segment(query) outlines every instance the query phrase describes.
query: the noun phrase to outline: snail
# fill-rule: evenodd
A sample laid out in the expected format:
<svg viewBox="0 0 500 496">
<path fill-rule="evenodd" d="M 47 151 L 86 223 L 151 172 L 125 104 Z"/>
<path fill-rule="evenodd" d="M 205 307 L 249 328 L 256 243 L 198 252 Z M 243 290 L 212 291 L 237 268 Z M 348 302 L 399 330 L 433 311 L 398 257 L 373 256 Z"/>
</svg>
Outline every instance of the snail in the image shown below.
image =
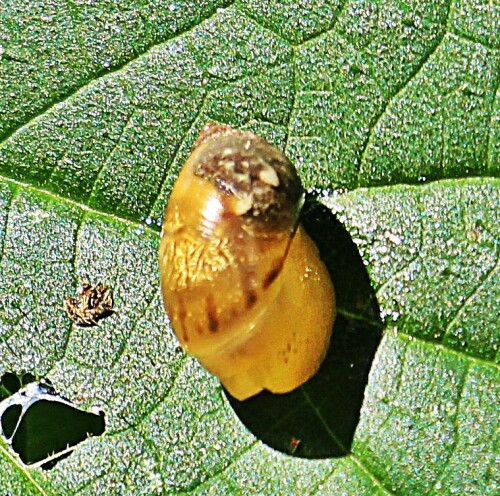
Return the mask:
<svg viewBox="0 0 500 496">
<path fill-rule="evenodd" d="M 160 278 L 164 303 L 174 331 L 184 351 L 196 357 L 206 369 L 218 377 L 228 392 L 237 399 L 244 400 L 266 389 L 274 393 L 286 393 L 300 386 L 317 372 L 327 350 L 335 316 L 335 298 L 333 285 L 316 247 L 299 222 L 304 196 L 303 186 L 294 167 L 281 151 L 253 133 L 235 130 L 227 126 L 211 123 L 205 125 L 177 179 L 166 208 L 159 251 Z"/>
</svg>

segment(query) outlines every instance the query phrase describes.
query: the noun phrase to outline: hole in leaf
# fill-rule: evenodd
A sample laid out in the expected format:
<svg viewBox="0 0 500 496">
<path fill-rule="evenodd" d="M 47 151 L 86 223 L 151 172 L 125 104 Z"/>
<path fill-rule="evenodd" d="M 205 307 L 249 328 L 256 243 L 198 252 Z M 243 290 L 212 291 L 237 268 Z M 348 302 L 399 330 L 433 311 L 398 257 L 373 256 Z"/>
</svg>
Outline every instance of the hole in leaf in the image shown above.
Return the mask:
<svg viewBox="0 0 500 496">
<path fill-rule="evenodd" d="M 38 378 L 31 373 L 27 373 L 17 374 L 10 372 L 5 372 L 0 379 L 0 401 L 18 392 L 21 387 L 25 386 L 30 383 L 38 380 Z"/>
<path fill-rule="evenodd" d="M 245 401 L 237 401 L 226 392 L 229 401 L 242 422 L 261 440 L 272 448 L 294 456 L 306 458 L 320 458 L 344 456 L 349 453 L 359 417 L 371 363 L 382 336 L 383 324 L 380 318 L 378 304 L 365 267 L 357 249 L 349 234 L 331 211 L 312 197 L 308 197 L 302 215 L 303 225 L 318 247 L 321 256 L 330 273 L 335 288 L 337 303 L 337 315 L 332 334 L 330 346 L 325 359 L 317 374 L 302 386 L 287 394 L 273 394 L 265 391 Z"/>
<path fill-rule="evenodd" d="M 38 382 L 32 382 L 21 388 L 23 378 L 11 373 L 5 373 L 1 380 L 3 388 L 14 386 L 14 378 L 17 378 L 17 390 L 10 396 L 0 402 L 0 423 L 4 439 L 17 454 L 25 465 L 40 466 L 45 469 L 50 469 L 60 460 L 68 456 L 75 446 L 91 436 L 98 436 L 104 433 L 105 427 L 104 411 L 100 410 L 96 412 L 87 412 L 79 409 L 66 399 L 56 393 L 50 382 L 42 379 Z"/>
<path fill-rule="evenodd" d="M 19 421 L 22 411 L 22 405 L 11 405 L 6 409 L 1 417 L 1 425 L 3 433 L 6 438 L 10 438 L 14 433 Z"/>
</svg>

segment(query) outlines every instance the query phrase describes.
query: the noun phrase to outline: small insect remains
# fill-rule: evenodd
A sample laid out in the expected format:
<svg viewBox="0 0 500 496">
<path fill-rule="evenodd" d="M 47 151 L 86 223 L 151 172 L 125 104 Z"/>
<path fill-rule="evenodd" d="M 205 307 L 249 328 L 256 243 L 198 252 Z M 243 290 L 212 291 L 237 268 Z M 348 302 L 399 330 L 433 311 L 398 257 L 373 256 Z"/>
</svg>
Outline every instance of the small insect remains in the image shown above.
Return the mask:
<svg viewBox="0 0 500 496">
<path fill-rule="evenodd" d="M 65 307 L 69 317 L 78 325 L 83 326 L 92 326 L 97 324 L 99 320 L 113 314 L 113 299 L 111 290 L 108 286 L 100 282 L 94 286 L 88 281 L 84 281 L 80 290 L 78 298 L 70 297 L 65 300 Z"/>
</svg>

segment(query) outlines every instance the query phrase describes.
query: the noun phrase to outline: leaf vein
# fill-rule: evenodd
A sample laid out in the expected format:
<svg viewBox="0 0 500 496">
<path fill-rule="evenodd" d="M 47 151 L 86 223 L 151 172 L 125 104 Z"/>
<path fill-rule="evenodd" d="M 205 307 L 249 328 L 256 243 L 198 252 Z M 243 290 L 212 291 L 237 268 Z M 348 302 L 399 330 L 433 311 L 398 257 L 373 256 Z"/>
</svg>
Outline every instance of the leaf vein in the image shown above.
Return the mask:
<svg viewBox="0 0 500 496">
<path fill-rule="evenodd" d="M 28 469 L 21 465 L 17 459 L 11 454 L 9 450 L 5 449 L 3 440 L 0 440 L 0 451 L 11 463 L 11 464 L 15 466 L 19 472 L 23 474 L 24 476 L 32 485 L 42 496 L 49 496 L 47 492 L 45 492 L 44 488 L 38 484 L 38 483 L 33 477 Z"/>
<path fill-rule="evenodd" d="M 408 85 L 421 71 L 426 65 L 429 60 L 436 52 L 440 46 L 447 32 L 447 27 L 451 11 L 451 0 L 448 4 L 448 9 L 447 14 L 442 26 L 442 32 L 436 38 L 434 43 L 422 57 L 420 63 L 415 65 L 414 69 L 410 73 L 406 79 L 394 89 L 393 93 L 389 95 L 382 107 L 373 117 L 368 127 L 368 131 L 364 140 L 360 148 L 360 152 L 356 161 L 357 162 L 358 176 L 355 184 L 359 187 L 365 156 L 377 126 L 393 101 L 403 92 Z"/>
<path fill-rule="evenodd" d="M 183 30 L 175 33 L 174 35 L 157 42 L 145 46 L 143 50 L 135 54 L 131 57 L 114 66 L 108 67 L 96 72 L 94 76 L 82 84 L 73 86 L 65 93 L 49 101 L 27 117 L 24 121 L 8 129 L 0 135 L 0 149 L 4 147 L 13 136 L 23 129 L 30 126 L 39 118 L 48 113 L 58 105 L 68 101 L 80 92 L 93 85 L 98 81 L 106 77 L 119 73 L 135 62 L 139 60 L 155 49 L 167 43 L 192 31 L 210 19 L 218 15 L 217 8 L 211 15 L 187 27 Z"/>
<path fill-rule="evenodd" d="M 478 44 L 489 50 L 495 51 L 499 49 L 498 48 L 482 40 L 478 39 L 471 35 L 464 32 L 456 27 L 449 28 L 449 33 L 454 35 L 458 38 L 471 43 Z"/>
<path fill-rule="evenodd" d="M 497 73 L 495 88 L 493 92 L 493 96 L 488 121 L 488 133 L 486 137 L 486 170 L 490 170 L 490 167 L 494 164 L 490 164 L 490 157 L 493 157 L 493 151 L 494 141 L 492 137 L 495 127 L 493 123 L 495 112 L 495 103 L 500 99 L 500 95 L 498 94 L 500 86 L 500 69 Z"/>
<path fill-rule="evenodd" d="M 387 495 L 391 495 L 395 494 L 385 487 L 383 483 L 368 469 L 360 459 L 353 454 L 351 454 L 350 457 L 353 461 L 367 476 L 373 483 L 375 487 L 379 488 L 383 493 Z"/>
<path fill-rule="evenodd" d="M 467 307 L 474 299 L 479 293 L 483 287 L 486 282 L 490 279 L 492 275 L 496 273 L 496 270 L 499 266 L 500 262 L 499 251 L 497 246 L 497 260 L 495 264 L 489 269 L 483 278 L 479 280 L 477 284 L 456 311 L 454 316 L 450 319 L 445 328 L 445 331 L 442 337 L 442 341 L 444 341 L 451 331 L 452 326 L 457 323 L 459 319 L 462 315 Z"/>
<path fill-rule="evenodd" d="M 125 418 L 118 414 L 117 415 L 123 422 L 127 424 L 126 427 L 116 429 L 108 433 L 109 436 L 116 436 L 131 429 L 134 430 L 151 416 L 164 402 L 169 396 L 174 389 L 183 369 L 184 369 L 189 360 L 186 354 L 181 359 L 180 363 L 172 378 L 170 380 L 169 387 L 162 396 L 158 397 L 156 402 L 148 409 L 144 411 L 142 416 L 138 421 L 130 422 Z"/>
<path fill-rule="evenodd" d="M 467 383 L 467 377 L 470 370 L 471 364 L 469 363 L 464 373 L 457 396 L 457 400 L 456 404 L 457 410 L 454 416 L 453 423 L 453 430 L 454 434 L 453 436 L 454 442 L 447 454 L 447 458 L 444 464 L 440 468 L 439 472 L 436 476 L 434 482 L 432 486 L 427 492 L 429 494 L 436 494 L 435 489 L 437 485 L 443 478 L 445 476 L 447 467 L 449 466 L 458 443 L 460 429 L 460 425 L 458 424 L 457 419 L 459 409 L 465 387 Z"/>
<path fill-rule="evenodd" d="M 153 291 L 140 313 L 134 321 L 133 326 L 127 328 L 128 333 L 122 333 L 123 346 L 120 346 L 113 359 L 109 367 L 115 367 L 127 348 L 130 337 L 134 335 L 135 332 L 138 327 L 140 322 L 151 308 L 152 308 L 158 294 L 158 291 Z M 155 289 L 153 284 L 150 288 Z"/>
<path fill-rule="evenodd" d="M 239 15 L 264 30 L 270 33 L 275 37 L 284 43 L 290 46 L 291 42 L 283 37 L 282 35 L 270 28 L 270 27 L 259 21 L 260 20 L 256 17 L 251 16 L 248 11 L 242 8 L 235 4 L 233 9 L 238 12 Z"/>
<path fill-rule="evenodd" d="M 205 485 L 209 482 L 214 480 L 220 475 L 224 474 L 224 472 L 234 465 L 247 453 L 255 446 L 260 442 L 256 439 L 248 445 L 238 451 L 224 466 L 217 470 L 212 473 L 207 479 L 202 482 L 198 483 L 191 488 L 191 492 L 192 491 Z"/>
<path fill-rule="evenodd" d="M 349 0 L 346 0 L 340 7 L 334 21 L 331 25 L 324 29 L 316 32 L 309 36 L 304 38 L 302 42 L 298 45 L 299 47 L 309 42 L 314 41 L 323 36 L 334 30 L 337 24 L 339 19 L 343 14 L 346 7 L 350 2 Z"/>
<path fill-rule="evenodd" d="M 9 219 L 11 208 L 19 192 L 17 187 L 10 190 L 11 194 L 7 204 L 5 207 L 5 219 L 3 229 L 3 235 L 0 241 L 0 264 L 2 263 L 5 253 L 5 246 L 7 238 L 7 228 L 9 224 Z"/>
<path fill-rule="evenodd" d="M 448 345 L 425 339 L 419 336 L 415 336 L 399 330 L 398 333 L 398 337 L 409 342 L 418 342 L 425 346 L 431 347 L 433 350 L 440 349 L 447 353 L 455 355 L 472 363 L 481 367 L 490 367 L 500 371 L 500 365 L 491 361 L 477 357 L 467 352 L 453 348 Z"/>
<path fill-rule="evenodd" d="M 174 151 L 174 154 L 168 165 L 164 170 L 163 176 L 159 184 L 158 190 L 158 194 L 156 194 L 152 203 L 152 208 L 149 209 L 148 218 L 153 215 L 154 206 L 161 196 L 164 189 L 172 168 L 172 166 L 178 159 L 188 136 L 190 136 L 190 132 L 198 122 L 201 115 L 205 107 L 207 100 L 211 93 L 207 92 L 203 97 L 197 111 L 189 124 L 188 128 L 183 137 L 178 143 Z"/>
<path fill-rule="evenodd" d="M 124 134 L 129 127 L 133 117 L 135 114 L 135 110 L 129 114 L 120 134 L 113 147 L 108 154 L 105 161 L 101 165 L 98 170 L 95 178 L 92 185 L 92 188 L 87 197 L 85 203 L 90 205 L 94 196 L 96 192 L 96 187 L 98 183 L 100 178 L 102 177 L 114 154 L 122 141 Z"/>
<path fill-rule="evenodd" d="M 333 441 L 335 442 L 342 452 L 346 453 L 349 451 L 339 439 L 331 429 L 327 422 L 308 394 L 305 388 L 301 387 L 300 389 L 301 393 L 306 400 L 307 403 L 314 412 L 325 430 Z"/>
<path fill-rule="evenodd" d="M 80 209 L 90 214 L 98 216 L 133 227 L 140 228 L 151 233 L 158 235 L 158 229 L 155 229 L 148 225 L 138 221 L 125 218 L 118 215 L 95 209 L 85 204 L 42 188 L 37 187 L 28 183 L 24 183 L 21 181 L 0 175 L 0 180 L 6 183 L 14 186 L 52 199 L 57 202 L 63 202 L 69 205 Z"/>
<path fill-rule="evenodd" d="M 76 265 L 78 258 L 78 247 L 82 229 L 86 219 L 87 213 L 83 211 L 78 225 L 75 230 L 73 238 L 74 239 L 73 244 L 72 259 L 73 277 L 76 286 L 77 274 L 77 270 Z M 73 331 L 75 323 L 70 323 L 68 332 L 67 332 L 65 341 L 62 347 L 61 357 L 57 358 L 53 361 L 53 365 L 50 367 L 49 372 L 55 366 L 57 362 L 65 356 Z"/>
</svg>

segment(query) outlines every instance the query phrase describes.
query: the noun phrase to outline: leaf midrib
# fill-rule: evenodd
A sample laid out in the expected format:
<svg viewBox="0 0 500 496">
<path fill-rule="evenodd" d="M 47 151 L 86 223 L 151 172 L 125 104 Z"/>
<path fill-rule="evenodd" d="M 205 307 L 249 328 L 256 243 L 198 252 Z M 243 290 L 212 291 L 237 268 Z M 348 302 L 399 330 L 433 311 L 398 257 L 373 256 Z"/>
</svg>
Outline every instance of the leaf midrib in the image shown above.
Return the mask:
<svg viewBox="0 0 500 496">
<path fill-rule="evenodd" d="M 16 191 L 22 189 L 48 199 L 56 203 L 62 203 L 80 209 L 87 215 L 89 214 L 98 218 L 102 218 L 113 223 L 118 223 L 130 228 L 139 228 L 152 235 L 159 236 L 160 228 L 151 223 L 151 225 L 122 217 L 101 210 L 97 210 L 83 203 L 56 194 L 50 191 L 0 175 L 0 181 L 10 185 Z M 482 359 L 473 354 L 464 352 L 435 341 L 425 339 L 411 335 L 402 331 L 398 331 L 398 334 L 403 336 L 412 341 L 417 340 L 428 345 L 435 347 L 439 347 L 458 356 L 469 358 L 479 364 L 485 364 L 500 369 L 500 364 L 496 364 L 495 362 Z M 435 181 L 421 186 L 413 185 L 394 185 L 371 188 L 377 190 L 389 188 L 394 189 L 400 186 L 414 188 L 422 187 L 427 189 L 431 185 L 436 183 L 445 185 L 454 184 L 458 182 L 463 182 L 474 185 L 483 183 L 490 179 L 494 182 L 500 182 L 497 178 L 490 178 L 479 177 L 473 178 L 452 180 L 448 179 Z M 348 194 L 356 193 L 356 189 L 348 192 Z M 354 317 L 363 320 L 363 316 Z M 342 313 L 343 309 L 339 308 L 339 313 Z"/>
</svg>

